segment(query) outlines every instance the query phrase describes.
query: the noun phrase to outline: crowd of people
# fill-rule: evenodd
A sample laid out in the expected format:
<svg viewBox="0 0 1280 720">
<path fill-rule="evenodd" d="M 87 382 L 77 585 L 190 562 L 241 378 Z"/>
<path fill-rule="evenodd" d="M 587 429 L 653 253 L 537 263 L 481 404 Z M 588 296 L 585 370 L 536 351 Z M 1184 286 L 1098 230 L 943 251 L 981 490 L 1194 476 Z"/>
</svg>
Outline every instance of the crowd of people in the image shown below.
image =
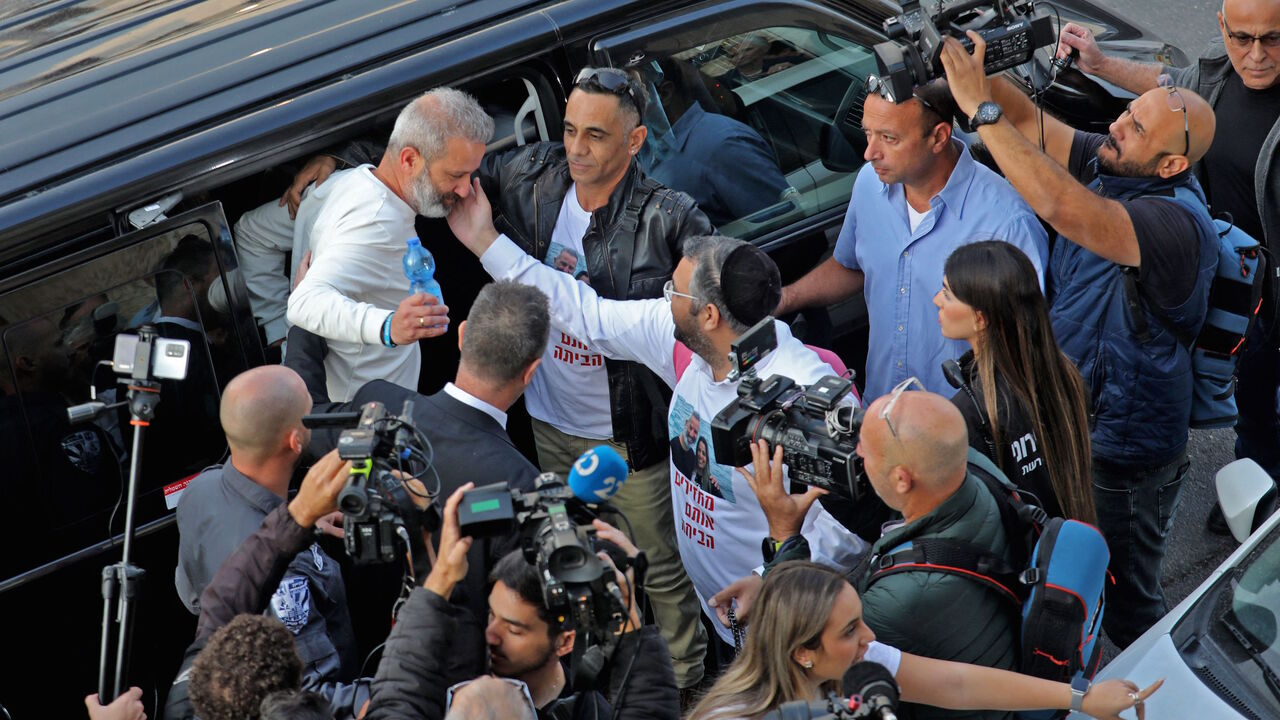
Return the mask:
<svg viewBox="0 0 1280 720">
<path fill-rule="evenodd" d="M 223 389 L 219 414 L 231 457 L 192 480 L 176 510 L 181 540 L 175 587 L 199 625 L 164 709 L 168 718 L 760 718 L 786 703 L 840 693 L 852 666 L 878 662 L 896 679 L 908 717 L 1001 719 L 1020 709 L 1074 709 L 1105 719 L 1136 709 L 1157 689 L 1117 680 L 1071 685 L 1019 674 L 1018 618 L 985 586 L 953 573 L 905 572 L 866 585 L 867 559 L 910 541 L 960 539 L 998 558 L 1012 552 L 996 499 L 975 474 L 970 452 L 979 453 L 1049 515 L 1097 524 L 1111 549 L 1104 632 L 1125 647 L 1166 613 L 1160 570 L 1186 472 L 1193 376 L 1185 338 L 1203 325 L 1218 254 L 1212 215 L 1223 211 L 1265 245 L 1280 233 L 1277 131 L 1280 126 L 1280 7 L 1260 0 L 1227 0 L 1218 16 L 1224 50 L 1185 70 L 1139 65 L 1104 56 L 1088 29 L 1069 23 L 1061 29 L 1062 53 L 1075 49 L 1079 68 L 1136 92 L 1107 135 L 1084 133 L 1038 111 L 1020 89 L 983 71 L 984 42 L 972 33 L 973 53 L 949 37 L 941 49 L 945 77 L 896 100 L 879 77 L 867 78 L 863 121 L 868 147 L 832 257 L 786 287 L 772 258 L 751 243 L 717 234 L 713 225 L 750 202 L 723 177 L 704 211 L 678 153 L 647 174 L 645 145 L 703 150 L 718 132 L 759 150 L 746 127 L 716 126 L 710 101 L 665 109 L 675 135 L 651 137 L 649 91 L 698 82 L 696 69 L 667 62 L 661 86 L 618 68 L 583 68 L 566 101 L 563 139 L 485 154 L 494 123 L 470 95 L 435 88 L 405 106 L 385 143 L 364 138 L 308 162 L 287 194 L 241 216 L 234 233 L 255 314 L 267 340 L 285 344 L 284 363 L 244 371 Z M 833 354 L 806 345 L 778 317 L 862 291 L 870 323 L 858 454 L 873 492 L 855 502 L 811 489 L 793 495 L 781 448 L 753 442 L 751 463 L 735 469 L 711 437 L 711 418 L 739 395 L 731 348 L 752 327 L 772 322 L 777 344 L 754 369 L 807 385 L 836 372 Z M 396 414 L 410 400 L 413 422 L 433 447 L 434 488 L 409 491 L 421 506 L 434 496 L 440 527 L 425 540 L 374 673 L 360 667 L 347 598 L 367 589 L 347 586 L 322 536 L 343 536 L 336 498 L 353 468 L 337 457 L 338 431 L 304 427 L 306 413 L 355 410 L 376 400 Z M 466 537 L 458 519 L 463 493 L 489 481 L 531 492 L 541 471 L 567 474 L 581 453 L 608 444 L 626 460 L 630 474 L 592 528 L 624 614 L 605 664 L 582 674 L 582 618 L 553 610 L 516 537 Z M 418 216 L 440 218 L 491 277 L 460 320 L 437 296 L 404 293 L 399 261 Z M 1248 339 L 1240 369 L 1238 453 L 1278 471 L 1276 318 L 1262 316 Z M 452 382 L 428 397 L 417 392 L 422 356 L 458 320 L 459 363 Z M 532 420 L 537 466 L 510 439 L 507 414 L 522 396 Z M 92 718 L 141 717 L 136 689 L 107 705 L 86 697 Z M 952 130 L 957 117 L 973 128 L 1000 173 L 979 163 Z M 752 193 L 784 198 L 786 180 L 766 173 Z M 291 501 L 290 478 L 312 463 Z"/>
</svg>

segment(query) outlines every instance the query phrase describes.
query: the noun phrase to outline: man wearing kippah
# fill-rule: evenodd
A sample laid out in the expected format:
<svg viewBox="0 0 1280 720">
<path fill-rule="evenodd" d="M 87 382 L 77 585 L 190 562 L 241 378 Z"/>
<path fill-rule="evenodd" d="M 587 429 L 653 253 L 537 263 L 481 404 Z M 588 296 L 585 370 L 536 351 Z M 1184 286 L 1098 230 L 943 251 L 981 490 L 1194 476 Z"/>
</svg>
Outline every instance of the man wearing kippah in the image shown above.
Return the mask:
<svg viewBox="0 0 1280 720">
<path fill-rule="evenodd" d="M 540 263 L 495 229 L 487 198 L 477 185 L 473 196 L 457 206 L 448 218 L 451 228 L 493 277 L 534 285 L 548 295 L 553 322 L 609 357 L 642 363 L 674 390 L 668 411 L 668 438 L 687 432 L 689 417 L 712 418 L 737 396 L 737 382 L 728 378 L 731 368 L 728 356 L 731 344 L 754 325 L 769 316 L 778 301 L 781 285 L 778 268 L 764 252 L 746 242 L 720 236 L 700 236 L 686 239 L 683 256 L 664 291 L 665 299 L 618 301 L 601 299 L 591 287 Z M 709 454 L 708 470 L 722 492 L 719 498 L 705 491 L 672 463 L 670 469 L 677 540 L 681 558 L 709 618 L 717 616 L 707 601 L 720 590 L 749 573 L 760 563 L 761 539 L 769 536 L 769 524 L 747 479 Z M 801 532 L 812 546 L 814 560 L 838 567 L 852 567 L 868 546 L 816 503 L 806 514 Z M 834 371 L 790 333 L 786 324 L 774 321 L 778 348 L 763 357 L 756 366 L 760 376 L 783 375 L 805 386 Z M 692 351 L 693 358 L 681 372 L 676 367 L 677 340 Z M 734 640 L 729 629 L 713 621 L 724 647 Z M 709 423 L 700 423 L 698 434 L 710 439 Z"/>
</svg>

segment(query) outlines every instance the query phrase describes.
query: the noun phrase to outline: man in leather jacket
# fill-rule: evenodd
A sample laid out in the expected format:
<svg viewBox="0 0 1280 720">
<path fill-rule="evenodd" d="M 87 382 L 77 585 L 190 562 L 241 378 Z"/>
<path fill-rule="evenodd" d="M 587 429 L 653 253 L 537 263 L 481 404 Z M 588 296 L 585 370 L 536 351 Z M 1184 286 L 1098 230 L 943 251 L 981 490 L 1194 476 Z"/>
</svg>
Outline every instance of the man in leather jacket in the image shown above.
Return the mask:
<svg viewBox="0 0 1280 720">
<path fill-rule="evenodd" d="M 493 204 L 495 226 L 530 254 L 554 268 L 566 247 L 580 258 L 573 274 L 587 273 L 586 280 L 601 296 L 619 300 L 657 298 L 681 256 L 684 239 L 712 232 L 711 224 L 687 194 L 664 187 L 644 175 L 636 158 L 648 132 L 640 122 L 648 99 L 639 83 L 619 70 L 586 68 L 579 75 L 565 109 L 564 142 L 540 143 L 484 158 L 478 173 L 481 184 Z M 664 385 L 637 363 L 608 360 L 554 326 L 541 369 L 525 393 L 542 469 L 565 474 L 580 453 L 607 440 L 627 459 L 633 473 L 613 501 L 629 519 L 637 542 L 650 561 L 646 588 L 659 626 L 671 649 L 679 687 L 692 688 L 700 681 L 707 636 L 699 621 L 698 601 L 676 550 L 668 474 Z"/>
</svg>

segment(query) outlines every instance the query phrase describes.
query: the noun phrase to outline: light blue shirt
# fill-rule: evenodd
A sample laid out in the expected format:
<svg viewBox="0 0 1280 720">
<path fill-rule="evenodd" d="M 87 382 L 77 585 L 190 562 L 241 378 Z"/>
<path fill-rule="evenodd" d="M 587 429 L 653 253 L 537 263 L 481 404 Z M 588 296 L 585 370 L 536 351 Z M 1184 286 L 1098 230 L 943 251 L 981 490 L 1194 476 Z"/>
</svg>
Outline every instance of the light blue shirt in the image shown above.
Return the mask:
<svg viewBox="0 0 1280 720">
<path fill-rule="evenodd" d="M 953 250 L 963 244 L 990 239 L 1002 239 L 1022 249 L 1032 261 L 1042 282 L 1048 253 L 1047 235 L 1031 209 L 1002 177 L 973 160 L 966 145 L 954 139 L 961 155 L 945 187 L 930 200 L 931 209 L 913 233 L 910 229 L 904 186 L 881 183 L 870 162 L 863 166 L 856 179 L 846 217 L 834 251 L 834 258 L 846 267 L 865 272 L 864 290 L 870 326 L 864 399 L 869 403 L 909 376 L 917 376 L 928 390 L 950 397 L 954 392 L 941 371 L 942 361 L 962 355 L 968 343 L 943 338 L 932 298 L 942 286 L 944 264 Z"/>
</svg>

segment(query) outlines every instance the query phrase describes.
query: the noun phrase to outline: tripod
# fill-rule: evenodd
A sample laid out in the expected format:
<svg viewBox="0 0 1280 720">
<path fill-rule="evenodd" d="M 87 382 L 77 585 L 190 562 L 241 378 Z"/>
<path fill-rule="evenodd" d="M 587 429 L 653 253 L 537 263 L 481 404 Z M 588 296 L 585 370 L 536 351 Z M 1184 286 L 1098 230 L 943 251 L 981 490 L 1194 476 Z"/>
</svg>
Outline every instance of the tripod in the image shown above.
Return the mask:
<svg viewBox="0 0 1280 720">
<path fill-rule="evenodd" d="M 134 514 L 143 448 L 144 431 L 154 417 L 160 398 L 160 384 L 151 379 L 151 351 L 157 332 L 148 324 L 139 330 L 132 375 L 128 386 L 127 401 L 131 416 L 130 424 L 134 427 L 130 473 L 128 485 L 121 562 L 103 567 L 102 574 L 103 615 L 98 687 L 99 702 L 108 704 L 123 693 L 129 664 L 134 613 L 134 602 L 140 593 L 146 572 L 131 563 L 135 526 Z M 111 630 L 114 625 L 117 630 L 114 640 L 114 660 L 112 656 L 113 639 Z"/>
</svg>

